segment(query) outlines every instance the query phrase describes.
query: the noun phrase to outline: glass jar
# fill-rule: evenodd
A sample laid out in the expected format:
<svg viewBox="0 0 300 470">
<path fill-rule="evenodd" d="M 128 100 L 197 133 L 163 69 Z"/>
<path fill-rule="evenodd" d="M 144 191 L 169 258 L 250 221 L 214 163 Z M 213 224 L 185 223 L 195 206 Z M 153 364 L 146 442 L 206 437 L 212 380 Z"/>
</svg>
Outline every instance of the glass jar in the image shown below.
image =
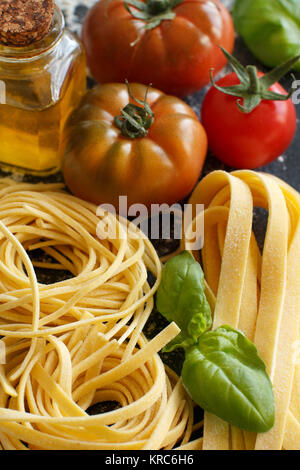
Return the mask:
<svg viewBox="0 0 300 470">
<path fill-rule="evenodd" d="M 31 174 L 46 175 L 60 170 L 59 149 L 62 128 L 71 111 L 78 105 L 82 96 L 86 90 L 86 65 L 84 49 L 80 41 L 70 31 L 66 29 L 63 14 L 56 6 L 51 28 L 47 35 L 41 40 L 25 47 L 13 47 L 0 45 L 0 168 L 9 171 L 14 170 Z"/>
</svg>

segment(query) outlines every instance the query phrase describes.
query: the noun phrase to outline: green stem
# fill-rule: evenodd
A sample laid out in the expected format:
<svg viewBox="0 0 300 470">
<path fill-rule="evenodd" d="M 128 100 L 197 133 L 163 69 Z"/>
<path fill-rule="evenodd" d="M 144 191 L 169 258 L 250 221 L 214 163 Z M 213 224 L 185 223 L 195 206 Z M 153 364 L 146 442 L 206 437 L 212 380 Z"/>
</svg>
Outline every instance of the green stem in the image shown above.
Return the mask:
<svg viewBox="0 0 300 470">
<path fill-rule="evenodd" d="M 249 93 L 252 94 L 258 94 L 260 90 L 260 85 L 256 67 L 250 65 L 246 67 L 246 68 L 248 72 L 249 82 Z"/>
<path fill-rule="evenodd" d="M 129 103 L 123 108 L 120 115 L 115 117 L 114 120 L 115 125 L 120 129 L 122 135 L 126 138 L 133 139 L 145 137 L 148 133 L 149 128 L 153 124 L 154 120 L 154 114 L 151 109 L 147 102 L 148 87 L 146 91 L 144 101 L 139 100 L 132 95 L 128 82 L 126 81 L 128 92 L 130 98 L 138 104 Z"/>
<path fill-rule="evenodd" d="M 166 11 L 170 8 L 170 1 L 168 0 L 148 0 L 147 2 L 148 12 L 154 16 L 154 15 L 158 15 Z"/>
<path fill-rule="evenodd" d="M 126 9 L 134 18 L 145 22 L 145 29 L 149 30 L 159 26 L 161 22 L 167 20 L 171 20 L 175 18 L 176 14 L 173 10 L 176 6 L 180 4 L 183 0 L 148 0 L 144 3 L 139 0 L 124 0 L 124 6 Z"/>
<path fill-rule="evenodd" d="M 211 72 L 211 80 L 214 87 L 221 92 L 241 99 L 236 99 L 236 104 L 240 111 L 244 113 L 250 113 L 260 104 L 262 100 L 277 101 L 284 101 L 288 100 L 293 92 L 293 89 L 287 94 L 281 94 L 270 90 L 270 87 L 276 83 L 285 75 L 289 72 L 289 71 L 300 58 L 300 56 L 295 57 L 266 74 L 261 77 L 258 77 L 257 69 L 254 65 L 249 65 L 245 67 L 235 58 L 224 49 L 221 46 L 221 49 L 234 71 L 240 82 L 238 85 L 229 86 L 225 87 L 219 86 L 215 83 Z"/>
</svg>

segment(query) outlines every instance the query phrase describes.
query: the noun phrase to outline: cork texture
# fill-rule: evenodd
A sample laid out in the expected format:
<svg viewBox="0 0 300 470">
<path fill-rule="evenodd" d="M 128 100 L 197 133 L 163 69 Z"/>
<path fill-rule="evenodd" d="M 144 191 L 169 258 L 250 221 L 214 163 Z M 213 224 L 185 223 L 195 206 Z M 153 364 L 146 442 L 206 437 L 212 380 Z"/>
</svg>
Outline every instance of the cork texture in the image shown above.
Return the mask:
<svg viewBox="0 0 300 470">
<path fill-rule="evenodd" d="M 0 42 L 5 45 L 14 46 L 27 46 L 34 42 L 41 40 L 49 31 L 51 25 L 54 12 L 54 0 L 0 0 Z"/>
</svg>

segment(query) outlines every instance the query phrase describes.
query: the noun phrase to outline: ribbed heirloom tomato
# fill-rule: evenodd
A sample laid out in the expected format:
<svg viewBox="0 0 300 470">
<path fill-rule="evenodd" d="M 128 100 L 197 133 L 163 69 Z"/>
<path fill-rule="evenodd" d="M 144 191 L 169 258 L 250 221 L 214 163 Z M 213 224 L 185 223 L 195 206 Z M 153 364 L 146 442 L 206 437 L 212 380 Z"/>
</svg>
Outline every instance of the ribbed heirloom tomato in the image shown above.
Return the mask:
<svg viewBox="0 0 300 470">
<path fill-rule="evenodd" d="M 102 84 L 89 91 L 83 100 L 80 107 L 72 113 L 64 129 L 61 152 L 63 172 L 66 184 L 76 196 L 97 204 L 106 203 L 113 204 L 118 210 L 119 196 L 127 196 L 129 205 L 140 203 L 150 208 L 151 204 L 173 203 L 187 196 L 199 178 L 207 150 L 207 139 L 205 131 L 193 110 L 181 100 L 140 84 L 131 84 L 130 88 L 123 84 Z"/>
<path fill-rule="evenodd" d="M 209 72 L 212 67 L 217 73 L 226 63 L 226 59 L 217 46 L 222 46 L 231 53 L 234 42 L 234 31 L 232 19 L 228 11 L 219 0 L 147 0 L 143 1 L 133 0 L 101 0 L 88 12 L 83 25 L 82 38 L 86 49 L 88 65 L 93 76 L 99 83 L 129 81 L 152 85 L 167 93 L 183 96 L 194 92 L 209 83 Z"/>
</svg>

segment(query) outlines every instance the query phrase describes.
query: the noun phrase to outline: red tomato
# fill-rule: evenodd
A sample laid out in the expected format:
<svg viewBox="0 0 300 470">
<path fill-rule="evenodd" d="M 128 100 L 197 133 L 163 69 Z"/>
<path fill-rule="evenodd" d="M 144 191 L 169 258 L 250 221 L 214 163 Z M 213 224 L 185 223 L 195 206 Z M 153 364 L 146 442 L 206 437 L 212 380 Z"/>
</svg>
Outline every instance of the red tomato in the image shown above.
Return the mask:
<svg viewBox="0 0 300 470">
<path fill-rule="evenodd" d="M 159 24 L 151 29 L 145 29 L 149 22 L 138 20 L 132 15 L 139 11 L 129 5 L 132 13 L 126 10 L 123 0 L 101 0 L 91 9 L 85 19 L 83 26 L 82 38 L 86 49 L 88 66 L 94 78 L 100 83 L 129 81 L 150 84 L 166 93 L 181 96 L 194 92 L 209 83 L 209 72 L 212 67 L 217 72 L 224 67 L 227 61 L 218 46 L 222 46 L 231 53 L 234 42 L 234 31 L 232 19 L 228 11 L 219 0 L 181 0 L 176 6 L 172 7 L 172 0 L 145 0 L 142 4 L 146 5 L 147 11 L 151 12 L 154 7 L 160 7 L 163 11 L 158 15 L 175 15 L 170 19 L 162 19 Z M 149 15 L 153 20 L 157 15 Z"/>
<path fill-rule="evenodd" d="M 212 87 L 205 96 L 202 108 L 202 121 L 208 136 L 209 148 L 219 160 L 235 168 L 246 168 L 250 169 L 266 165 L 278 157 L 288 148 L 292 141 L 296 130 L 296 114 L 295 107 L 291 99 L 284 101 L 268 101 L 264 100 L 250 113 L 246 114 L 238 109 L 236 102 L 239 98 L 225 94 Z M 234 72 L 217 81 L 218 86 L 231 86 L 241 83 Z M 277 83 L 270 87 L 271 91 L 282 94 L 287 94 L 281 84 Z M 264 74 L 258 72 L 259 78 Z"/>
</svg>

